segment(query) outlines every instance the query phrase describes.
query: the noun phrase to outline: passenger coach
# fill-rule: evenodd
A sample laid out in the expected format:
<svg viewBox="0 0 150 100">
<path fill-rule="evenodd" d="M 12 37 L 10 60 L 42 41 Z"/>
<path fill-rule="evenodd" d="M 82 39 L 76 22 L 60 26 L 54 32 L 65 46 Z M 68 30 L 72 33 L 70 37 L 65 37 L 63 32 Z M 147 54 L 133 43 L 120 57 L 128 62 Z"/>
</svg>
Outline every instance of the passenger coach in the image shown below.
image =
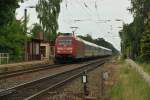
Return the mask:
<svg viewBox="0 0 150 100">
<path fill-rule="evenodd" d="M 78 37 L 75 37 L 75 36 L 71 34 L 66 34 L 68 35 L 61 35 L 57 37 L 55 45 L 55 60 L 56 62 L 72 60 L 79 59 L 92 58 L 96 57 L 107 56 L 112 55 L 112 50 L 105 48 L 101 46 L 99 46 L 93 43 L 88 42 Z"/>
</svg>

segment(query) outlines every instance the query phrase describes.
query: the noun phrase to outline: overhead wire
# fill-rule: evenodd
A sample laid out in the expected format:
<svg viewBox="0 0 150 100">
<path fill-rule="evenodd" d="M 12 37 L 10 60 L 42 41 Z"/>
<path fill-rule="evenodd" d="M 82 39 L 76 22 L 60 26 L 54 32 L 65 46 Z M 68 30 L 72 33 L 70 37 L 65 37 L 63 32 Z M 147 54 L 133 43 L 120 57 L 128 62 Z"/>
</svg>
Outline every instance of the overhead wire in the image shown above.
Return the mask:
<svg viewBox="0 0 150 100">
<path fill-rule="evenodd" d="M 64 4 L 62 6 L 65 11 L 64 10 L 65 16 L 68 16 L 63 19 L 62 20 L 64 24 L 65 22 L 67 26 L 70 27 L 70 24 L 74 22 L 71 21 L 71 18 L 73 18 L 73 16 L 70 12 L 68 8 L 69 7 L 68 4 L 69 3 L 68 0 L 64 0 Z M 67 19 L 66 20 L 66 18 L 67 18 Z M 63 25 L 62 24 L 62 26 L 63 26 Z"/>
<path fill-rule="evenodd" d="M 80 0 L 75 0 L 77 4 L 79 4 L 84 11 L 88 16 L 90 19 L 93 19 L 92 17 L 94 16 L 90 13 L 88 11 L 85 7 L 85 6 L 81 4 L 84 4 L 79 1 Z M 91 17 L 92 18 L 90 18 L 90 17 Z"/>
<path fill-rule="evenodd" d="M 93 12 L 93 10 L 90 9 L 89 7 L 88 4 L 85 3 L 85 1 L 84 2 L 80 2 L 79 0 L 75 0 L 75 1 L 77 4 L 80 5 L 84 11 L 83 12 L 85 13 L 86 15 L 89 16 L 91 20 L 93 20 L 92 16 L 93 17 L 93 15 L 95 15 L 95 13 Z M 81 19 L 77 19 L 77 21 L 86 21 L 87 19 L 84 20 L 81 20 Z M 66 4 L 66 9 L 69 6 Z M 97 5 L 95 4 L 95 7 L 97 7 Z M 104 22 L 103 20 L 101 20 L 102 22 Z M 91 11 L 93 14 L 91 14 Z M 97 18 L 100 19 L 100 17 Z M 73 5 L 73 6 L 76 7 Z M 88 21 L 89 21 L 89 18 Z M 81 10 L 81 11 L 83 11 Z M 83 5 L 82 5 L 83 4 Z M 96 12 L 97 13 L 97 12 Z M 83 14 L 83 13 L 82 14 Z M 99 20 L 100 21 L 100 20 Z"/>
<path fill-rule="evenodd" d="M 64 0 L 65 5 L 64 9 L 66 9 L 67 1 L 68 0 Z M 69 22 L 63 19 L 61 19 L 65 22 L 63 23 L 69 24 Z M 67 15 L 68 17 L 68 13 L 66 13 Z M 63 6 L 62 5 L 62 7 L 63 7 Z"/>
<path fill-rule="evenodd" d="M 70 2 L 67 0 L 65 0 L 65 7 L 66 11 L 65 11 L 67 15 L 68 16 L 69 16 L 70 21 L 67 19 L 69 22 L 66 23 L 70 24 L 74 22 L 72 21 L 71 21 L 74 17 L 74 15 L 70 12 L 68 3 Z M 70 3 L 71 5 L 71 2 Z"/>
<path fill-rule="evenodd" d="M 70 2 L 66 1 L 68 0 L 65 0 L 65 4 L 66 2 L 65 7 L 67 12 L 69 16 L 72 17 L 73 20 L 74 17 L 70 11 L 69 8 L 68 3 L 70 3 L 70 7 L 71 6 L 77 7 L 75 5 Z M 82 20 L 78 20 L 78 19 L 75 21 L 84 21 Z M 68 24 L 70 24 L 69 22 Z M 81 11 L 82 11 L 82 10 L 81 9 Z M 83 14 L 83 13 L 82 12 L 82 14 Z M 85 12 L 85 14 L 86 14 L 86 13 Z M 70 18 L 70 19 L 71 19 L 72 18 Z M 70 20 L 70 22 L 71 22 L 71 21 Z M 81 30 L 81 32 L 82 32 L 82 31 Z"/>
<path fill-rule="evenodd" d="M 97 16 L 98 19 L 101 19 L 99 14 L 98 5 L 97 3 L 99 2 L 96 0 L 95 1 L 95 9 Z M 101 22 L 106 23 L 111 21 L 109 20 L 98 20 L 100 21 L 96 24 L 103 23 Z M 112 27 L 111 30 L 110 28 L 111 32 L 106 32 L 108 33 L 112 33 Z"/>
<path fill-rule="evenodd" d="M 88 5 L 89 4 L 86 4 L 85 0 L 83 0 L 82 3 L 83 3 L 85 7 L 88 11 L 93 13 L 94 16 L 95 14 L 95 12 L 91 9 L 90 8 Z M 98 25 L 99 26 L 100 25 L 95 22 L 94 21 L 93 19 L 94 24 L 95 23 L 97 28 L 99 29 Z M 99 18 L 100 17 L 96 18 L 99 19 Z M 96 4 L 95 6 L 97 6 Z"/>
<path fill-rule="evenodd" d="M 70 11 L 68 7 L 68 5 L 66 9 L 71 16 L 72 18 L 73 19 L 74 17 Z M 72 4 L 71 3 L 71 2 L 69 3 L 72 5 L 69 6 L 73 6 L 77 8 L 76 5 Z M 82 21 L 84 20 L 78 19 L 74 19 L 76 21 Z M 83 10 L 83 13 L 80 13 L 83 14 L 84 13 L 85 14 L 86 14 Z M 82 11 L 82 10 L 81 9 L 81 11 Z M 85 15 L 83 15 L 83 16 L 84 16 Z"/>
<path fill-rule="evenodd" d="M 85 8 L 86 8 L 91 12 L 93 12 L 93 10 L 91 10 L 87 3 L 86 4 L 85 0 L 83 0 L 82 3 L 84 4 Z M 95 16 L 95 13 L 94 14 Z"/>
<path fill-rule="evenodd" d="M 82 10 L 79 10 L 83 12 L 83 13 L 81 13 L 84 17 L 85 16 L 87 15 L 89 18 L 88 19 L 77 19 L 73 20 L 76 22 L 80 22 L 92 20 L 90 18 L 92 16 L 87 12 L 86 12 L 84 8 L 79 2 L 80 1 L 74 0 L 77 2 L 75 2 L 77 5 L 75 5 L 73 4 L 74 7 L 78 7 L 76 6 L 79 5 L 80 5 L 80 6 Z M 79 8 L 77 8 L 77 9 L 78 9 Z M 85 11 L 83 11 L 83 10 L 84 10 Z M 85 15 L 83 15 L 83 14 L 84 14 Z M 81 26 L 80 25 L 80 27 L 81 27 Z M 81 29 L 80 30 L 81 32 Z M 90 16 L 90 17 L 89 17 L 89 16 Z"/>
<path fill-rule="evenodd" d="M 91 21 L 93 21 L 93 14 L 90 13 L 92 12 L 87 9 L 89 8 L 88 5 L 86 3 L 81 1 L 81 3 L 79 0 L 75 0 L 79 2 L 77 3 L 80 4 L 80 5 L 88 15 L 90 18 L 91 16 Z M 82 6 L 82 4 L 83 4 L 83 5 Z M 96 26 L 97 28 L 97 25 Z M 99 28 L 99 27 L 98 26 L 98 28 Z"/>
<path fill-rule="evenodd" d="M 95 21 L 93 19 L 93 15 L 94 15 L 96 14 L 92 11 L 94 10 L 91 10 L 86 2 L 84 1 L 75 0 L 75 2 L 79 5 L 80 5 L 82 10 L 80 10 L 84 12 L 84 14 L 85 14 L 90 18 L 88 19 L 87 20 L 85 19 L 76 19 L 76 22 L 87 21 L 89 21 L 89 20 L 90 19 L 90 21 L 91 21 Z M 73 18 L 73 16 L 70 12 L 68 8 L 68 0 L 64 0 L 66 1 L 65 7 L 70 16 Z M 96 0 L 95 3 L 95 9 L 97 10 L 96 15 L 97 13 L 97 18 L 100 19 L 100 16 L 98 14 L 98 8 Z M 96 26 L 99 30 L 99 26 L 98 28 L 97 24 L 100 25 L 97 23 L 96 22 Z M 73 6 L 75 5 L 73 4 L 72 4 Z M 92 12 L 92 13 L 91 14 L 91 12 Z M 82 12 L 82 14 L 83 14 L 83 13 Z M 92 14 L 93 13 L 95 14 Z M 69 24 L 69 23 L 68 22 L 68 24 Z"/>
<path fill-rule="evenodd" d="M 96 11 L 96 14 L 95 13 L 88 5 L 85 1 L 85 0 L 82 1 L 82 3 L 84 4 L 84 6 L 86 8 L 86 10 L 93 13 L 93 15 L 96 15 L 97 18 L 97 21 L 99 21 L 99 23 L 106 23 L 106 20 L 100 20 L 100 17 L 98 12 L 98 6 L 96 0 L 95 0 L 95 2 L 94 2 L 94 6 L 96 10 L 95 10 Z M 96 25 L 98 22 L 96 22 Z M 100 22 L 100 21 L 102 21 Z"/>
</svg>

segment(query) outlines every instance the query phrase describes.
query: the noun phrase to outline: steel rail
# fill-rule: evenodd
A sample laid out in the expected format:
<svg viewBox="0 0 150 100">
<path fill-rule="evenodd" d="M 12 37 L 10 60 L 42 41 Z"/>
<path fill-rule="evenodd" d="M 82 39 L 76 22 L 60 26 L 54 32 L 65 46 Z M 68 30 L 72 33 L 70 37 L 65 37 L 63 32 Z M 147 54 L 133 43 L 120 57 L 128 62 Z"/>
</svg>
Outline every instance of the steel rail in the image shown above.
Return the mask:
<svg viewBox="0 0 150 100">
<path fill-rule="evenodd" d="M 34 65 L 30 68 L 24 69 L 13 71 L 9 71 L 1 73 L 0 74 L 0 80 L 6 78 L 13 77 L 19 75 L 25 74 L 26 73 L 30 73 L 43 70 L 49 69 L 57 67 L 65 66 L 66 65 L 70 65 L 68 64 L 42 64 L 38 65 Z M 85 62 L 79 62 L 80 64 Z"/>
<path fill-rule="evenodd" d="M 87 68 L 85 67 L 89 66 L 93 64 L 95 64 L 98 62 L 96 61 L 94 62 L 91 63 L 91 62 L 85 65 L 82 65 L 82 66 L 75 69 L 67 70 L 69 71 L 62 72 L 52 75 L 47 76 L 39 79 L 38 80 L 34 80 L 23 84 L 21 84 L 17 86 L 4 90 L 0 92 L 0 96 L 1 100 L 11 100 L 10 97 L 12 98 L 14 96 L 20 96 L 19 92 L 20 93 L 24 88 L 24 91 L 23 94 L 22 94 L 21 94 L 23 98 L 21 100 L 26 98 L 28 97 L 32 94 L 28 95 L 27 96 L 27 97 L 24 97 L 23 96 L 24 93 L 25 96 L 24 92 L 26 91 L 27 93 L 28 89 L 29 87 L 29 91 L 31 87 L 33 90 L 38 88 L 36 87 L 39 86 L 42 84 L 42 85 L 47 87 L 44 87 L 44 89 L 48 87 L 46 85 L 50 83 L 48 82 L 52 82 L 51 86 L 54 84 L 56 84 L 55 81 L 58 81 L 59 79 L 59 75 L 61 80 L 61 78 L 63 78 L 67 79 L 65 78 L 67 75 L 67 78 L 69 74 L 67 73 L 73 73 L 73 71 L 75 75 L 76 71 L 81 71 L 86 70 L 83 68 Z M 40 86 L 39 88 L 41 88 Z M 39 91 L 41 91 L 40 89 Z M 34 92 L 33 94 L 35 94 Z M 54 80 L 54 83 L 53 82 Z M 44 83 L 45 82 L 47 83 Z"/>
<path fill-rule="evenodd" d="M 2 73 L 0 73 L 0 79 L 2 79 L 12 77 L 19 75 L 25 74 L 26 73 L 30 73 L 43 70 L 49 69 L 61 66 L 65 66 L 62 64 L 62 65 L 48 64 L 43 64 L 41 65 L 37 65 L 35 68 L 34 66 L 31 68 L 19 70 L 13 71 Z"/>
<path fill-rule="evenodd" d="M 68 78 L 53 85 L 35 94 L 23 100 L 39 100 L 40 96 L 41 97 L 48 92 L 48 91 L 57 89 L 58 88 L 71 81 L 76 78 L 80 77 L 83 73 L 83 71 L 82 71 L 78 73 L 74 75 L 73 75 Z M 94 67 L 88 69 L 85 71 L 89 72 L 93 70 L 101 65 L 102 65 L 105 63 L 103 62 L 99 64 L 94 66 Z"/>
</svg>

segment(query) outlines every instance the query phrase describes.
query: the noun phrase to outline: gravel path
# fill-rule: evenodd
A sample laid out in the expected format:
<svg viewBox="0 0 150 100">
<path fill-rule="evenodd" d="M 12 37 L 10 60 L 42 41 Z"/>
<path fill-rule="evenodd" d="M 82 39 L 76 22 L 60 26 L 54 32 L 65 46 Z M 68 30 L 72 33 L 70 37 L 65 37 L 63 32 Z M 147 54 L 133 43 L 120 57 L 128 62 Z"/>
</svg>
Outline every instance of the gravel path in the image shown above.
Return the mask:
<svg viewBox="0 0 150 100">
<path fill-rule="evenodd" d="M 136 69 L 136 70 L 143 78 L 149 85 L 150 87 L 150 75 L 148 73 L 144 72 L 145 71 L 141 68 L 143 67 L 141 67 L 132 60 L 131 59 L 127 59 L 126 62 L 128 64 L 132 67 Z"/>
</svg>

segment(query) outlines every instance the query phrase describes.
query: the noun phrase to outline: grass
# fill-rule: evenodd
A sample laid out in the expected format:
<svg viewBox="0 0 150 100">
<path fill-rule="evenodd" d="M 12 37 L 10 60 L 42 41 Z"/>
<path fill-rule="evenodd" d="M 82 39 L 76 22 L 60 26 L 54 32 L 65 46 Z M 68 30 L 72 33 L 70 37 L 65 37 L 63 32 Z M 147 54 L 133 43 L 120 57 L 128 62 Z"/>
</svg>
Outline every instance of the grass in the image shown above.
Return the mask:
<svg viewBox="0 0 150 100">
<path fill-rule="evenodd" d="M 131 68 L 126 65 L 123 65 L 123 67 L 120 67 L 118 73 L 117 72 L 118 76 L 118 80 L 114 86 L 112 88 L 110 92 L 110 94 L 111 100 L 150 100 L 150 88 L 149 86 L 136 71 L 133 71 L 135 70 Z"/>
<path fill-rule="evenodd" d="M 150 76 L 150 63 L 143 63 L 139 65 L 142 66 L 145 72 L 147 72 Z"/>
</svg>

